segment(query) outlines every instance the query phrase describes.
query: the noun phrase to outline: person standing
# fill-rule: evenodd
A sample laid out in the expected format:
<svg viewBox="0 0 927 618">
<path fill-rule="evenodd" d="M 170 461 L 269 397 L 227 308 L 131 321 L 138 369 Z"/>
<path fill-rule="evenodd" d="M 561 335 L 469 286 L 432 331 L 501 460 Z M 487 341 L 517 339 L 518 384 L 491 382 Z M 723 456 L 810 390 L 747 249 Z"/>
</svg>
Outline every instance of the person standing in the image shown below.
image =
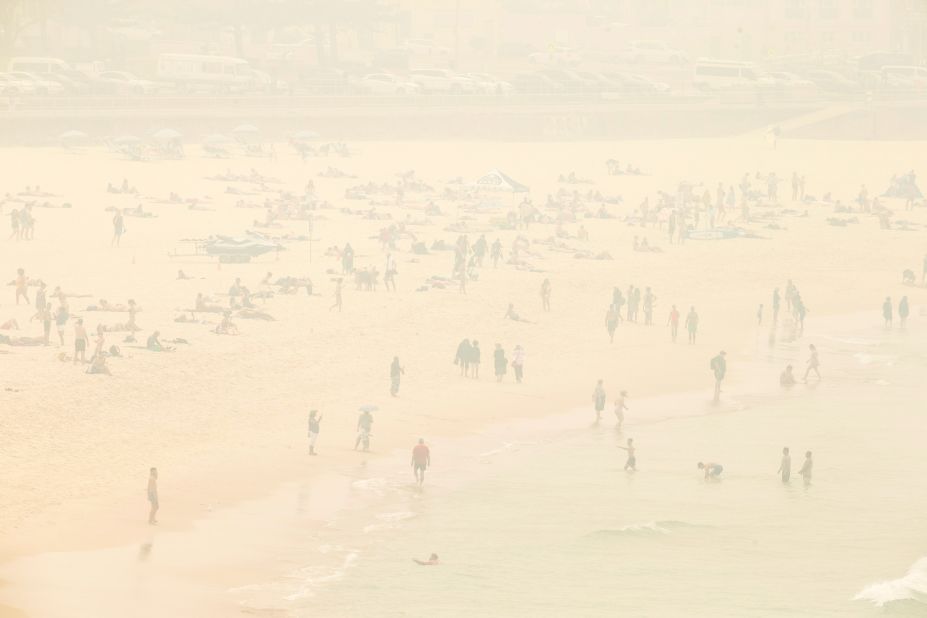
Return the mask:
<svg viewBox="0 0 927 618">
<path fill-rule="evenodd" d="M 430 465 L 430 448 L 424 443 L 424 439 L 420 438 L 417 445 L 413 448 L 411 464 L 416 481 L 419 487 L 423 486 L 426 470 Z"/>
<path fill-rule="evenodd" d="M 398 357 L 394 357 L 390 367 L 390 376 L 391 382 L 390 393 L 392 397 L 396 397 L 399 391 L 401 375 L 404 375 L 404 369 L 400 364 Z"/>
<path fill-rule="evenodd" d="M 647 287 L 643 299 L 643 307 L 645 322 L 645 326 L 652 326 L 653 322 L 652 319 L 657 297 L 652 292 L 650 287 Z"/>
<path fill-rule="evenodd" d="M 20 298 L 24 299 L 27 305 L 31 303 L 28 297 L 28 280 L 22 267 L 17 270 L 17 275 L 15 279 L 15 297 L 16 305 L 20 304 Z"/>
<path fill-rule="evenodd" d="M 397 273 L 396 262 L 392 253 L 388 253 L 386 260 L 386 264 L 384 276 L 384 283 L 387 291 L 396 291 L 395 277 Z"/>
<path fill-rule="evenodd" d="M 893 311 L 893 307 L 892 302 L 890 297 L 886 297 L 886 298 L 883 304 L 882 310 L 884 321 L 884 325 L 887 329 L 892 327 Z"/>
<path fill-rule="evenodd" d="M 311 410 L 309 415 L 308 426 L 309 455 L 316 456 L 315 447 L 320 430 L 320 424 L 322 417 L 318 415 L 318 410 Z"/>
<path fill-rule="evenodd" d="M 726 374 L 726 352 L 722 350 L 718 355 L 711 359 L 710 366 L 713 372 L 715 378 L 714 403 L 718 403 L 720 399 L 721 386 Z"/>
<path fill-rule="evenodd" d="M 478 340 L 473 340 L 470 349 L 470 372 L 473 379 L 479 379 L 479 371 L 481 359 L 481 352 Z"/>
<path fill-rule="evenodd" d="M 121 210 L 117 210 L 112 222 L 114 231 L 114 234 L 111 242 L 111 246 L 119 247 L 120 245 L 121 237 L 125 231 L 124 217 Z"/>
<path fill-rule="evenodd" d="M 499 343 L 495 344 L 494 357 L 494 366 L 496 381 L 501 383 L 507 371 L 508 360 L 506 359 L 505 352 Z"/>
<path fill-rule="evenodd" d="M 79 361 L 82 363 L 86 362 L 85 353 L 87 347 L 89 343 L 89 338 L 85 328 L 83 325 L 83 319 L 79 318 L 76 322 L 75 327 L 75 342 L 74 340 L 75 355 L 73 361 L 75 365 Z"/>
<path fill-rule="evenodd" d="M 798 473 L 802 476 L 804 483 L 807 486 L 811 484 L 813 466 L 812 451 L 806 451 L 803 463 Z"/>
<path fill-rule="evenodd" d="M 612 304 L 606 314 L 606 325 L 608 334 L 610 339 L 610 343 L 614 343 L 614 336 L 620 317 L 617 306 Z"/>
<path fill-rule="evenodd" d="M 819 381 L 821 377 L 819 370 L 819 359 L 817 350 L 815 344 L 809 344 L 810 355 L 803 381 L 807 383 L 810 372 L 814 371 Z"/>
<path fill-rule="evenodd" d="M 673 305 L 669 315 L 667 323 L 671 329 L 671 337 L 673 342 L 675 343 L 677 339 L 680 315 L 675 305 Z"/>
<path fill-rule="evenodd" d="M 523 376 L 525 356 L 525 352 L 522 346 L 519 344 L 514 347 L 512 365 L 515 374 L 516 382 L 520 384 L 523 380 Z"/>
<path fill-rule="evenodd" d="M 782 456 L 778 472 L 781 476 L 781 481 L 785 483 L 789 482 L 791 470 L 791 459 L 788 446 L 782 449 Z"/>
<path fill-rule="evenodd" d="M 628 438 L 626 447 L 621 446 L 617 447 L 628 452 L 626 463 L 625 462 L 624 469 L 626 471 L 636 472 L 636 450 L 634 446 L 634 442 L 632 438 Z"/>
<path fill-rule="evenodd" d="M 372 413 L 368 410 L 363 410 L 358 419 L 357 426 L 357 435 L 354 447 L 355 452 L 361 444 L 363 442 L 364 452 L 368 452 L 373 420 Z"/>
<path fill-rule="evenodd" d="M 758 326 L 762 326 L 763 317 L 764 305 L 760 304 L 758 308 L 757 313 Z"/>
<path fill-rule="evenodd" d="M 624 420 L 624 412 L 628 409 L 625 402 L 627 395 L 626 391 L 622 390 L 619 394 L 619 396 L 614 403 L 614 413 L 616 417 L 617 424 L 616 429 L 621 432 Z"/>
<path fill-rule="evenodd" d="M 779 290 L 779 288 L 775 288 L 772 298 L 773 324 L 777 324 L 780 307 L 781 300 Z"/>
<path fill-rule="evenodd" d="M 698 330 L 699 318 L 693 306 L 688 313 L 685 323 L 688 334 L 688 340 L 690 344 L 695 344 Z"/>
<path fill-rule="evenodd" d="M 157 468 L 151 466 L 148 482 L 147 491 L 147 495 L 150 506 L 149 518 L 148 521 L 149 525 L 157 525 L 157 521 L 156 516 L 159 509 L 158 476 Z"/>
<path fill-rule="evenodd" d="M 545 312 L 550 312 L 551 284 L 549 279 L 545 278 L 542 283 L 540 293 L 542 301 L 542 307 Z"/>
<path fill-rule="evenodd" d="M 338 278 L 336 281 L 336 287 L 334 295 L 334 301 L 333 305 L 329 308 L 329 312 L 330 311 L 337 308 L 339 314 L 342 310 L 343 305 L 342 298 L 342 278 Z"/>
<path fill-rule="evenodd" d="M 593 395 L 594 404 L 596 416 L 596 423 L 600 422 L 602 411 L 604 410 L 607 398 L 602 379 L 599 379 L 594 390 Z"/>
<path fill-rule="evenodd" d="M 900 326 L 902 329 L 905 328 L 907 319 L 909 314 L 909 306 L 907 296 L 903 296 L 899 303 L 898 308 L 898 313 L 900 322 Z"/>
</svg>

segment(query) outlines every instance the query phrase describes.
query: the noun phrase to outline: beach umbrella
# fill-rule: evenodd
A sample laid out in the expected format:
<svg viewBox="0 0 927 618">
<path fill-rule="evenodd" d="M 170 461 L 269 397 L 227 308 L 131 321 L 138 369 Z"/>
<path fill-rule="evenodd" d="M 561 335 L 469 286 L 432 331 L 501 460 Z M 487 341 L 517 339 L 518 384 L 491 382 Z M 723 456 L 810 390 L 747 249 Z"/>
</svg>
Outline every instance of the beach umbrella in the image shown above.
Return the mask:
<svg viewBox="0 0 927 618">
<path fill-rule="evenodd" d="M 367 404 L 360 407 L 358 411 L 365 412 L 370 412 L 377 411 L 378 407 L 374 405 L 368 404 Z"/>
<path fill-rule="evenodd" d="M 292 134 L 291 138 L 298 141 L 312 140 L 317 139 L 320 137 L 318 133 L 313 131 L 303 130 L 305 131 L 299 131 Z"/>
<path fill-rule="evenodd" d="M 59 135 L 58 138 L 59 140 L 64 142 L 73 141 L 78 141 L 86 139 L 89 137 L 87 134 L 81 131 L 73 130 L 69 130 Z"/>
<path fill-rule="evenodd" d="M 232 132 L 236 134 L 249 134 L 258 133 L 260 130 L 256 126 L 249 124 L 243 124 L 233 128 Z"/>
<path fill-rule="evenodd" d="M 182 134 L 178 131 L 170 128 L 167 128 L 156 131 L 152 136 L 156 141 L 163 142 L 169 142 L 178 141 L 182 138 Z"/>
</svg>

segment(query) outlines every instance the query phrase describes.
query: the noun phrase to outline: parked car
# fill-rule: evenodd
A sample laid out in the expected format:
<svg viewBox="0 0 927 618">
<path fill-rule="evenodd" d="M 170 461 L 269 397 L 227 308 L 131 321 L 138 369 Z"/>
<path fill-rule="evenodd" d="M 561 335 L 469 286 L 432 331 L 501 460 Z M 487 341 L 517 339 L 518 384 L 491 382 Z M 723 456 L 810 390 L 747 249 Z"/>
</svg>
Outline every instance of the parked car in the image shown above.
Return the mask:
<svg viewBox="0 0 927 618">
<path fill-rule="evenodd" d="M 477 92 L 477 84 L 469 78 L 446 69 L 417 69 L 409 72 L 409 79 L 420 86 L 423 92 L 428 92 L 450 94 L 471 94 Z"/>
<path fill-rule="evenodd" d="M 575 72 L 563 69 L 548 68 L 538 71 L 538 73 L 547 77 L 550 79 L 563 85 L 565 91 L 573 93 L 584 92 L 594 92 L 600 89 L 598 80 L 588 79 Z"/>
<path fill-rule="evenodd" d="M 111 85 L 114 89 L 116 94 L 151 94 L 157 91 L 158 86 L 155 82 L 138 78 L 134 74 L 124 71 L 109 70 L 99 73 L 96 77 L 98 82 Z"/>
<path fill-rule="evenodd" d="M 466 77 L 473 81 L 478 92 L 485 94 L 499 94 L 504 95 L 511 94 L 515 90 L 512 84 L 506 81 L 500 80 L 488 74 L 482 73 L 466 73 Z"/>
<path fill-rule="evenodd" d="M 369 74 L 359 80 L 359 85 L 364 92 L 379 95 L 394 95 L 417 94 L 422 92 L 421 86 L 414 82 L 403 79 L 395 75 L 386 73 Z"/>
<path fill-rule="evenodd" d="M 0 73 L 0 94 L 7 96 L 12 96 L 24 94 L 30 94 L 36 91 L 34 82 L 26 81 L 18 79 L 7 73 Z"/>
<path fill-rule="evenodd" d="M 823 90 L 836 93 L 857 93 L 862 91 L 862 87 L 860 83 L 852 80 L 841 74 L 835 71 L 827 70 L 814 70 L 806 73 L 806 77 Z"/>
<path fill-rule="evenodd" d="M 816 87 L 813 81 L 804 78 L 794 73 L 782 71 L 773 71 L 766 74 L 766 77 L 772 81 L 773 86 L 781 88 L 812 89 Z"/>
<path fill-rule="evenodd" d="M 577 51 L 566 47 L 553 47 L 548 50 L 532 53 L 528 57 L 529 61 L 536 64 L 551 66 L 571 66 L 579 64 L 582 60 L 581 54 Z"/>
<path fill-rule="evenodd" d="M 683 64 L 687 59 L 686 54 L 681 50 L 668 46 L 665 42 L 659 41 L 633 41 L 628 45 L 627 56 L 632 62 L 642 63 Z"/>
<path fill-rule="evenodd" d="M 540 73 L 522 73 L 512 77 L 509 81 L 517 92 L 527 94 L 561 94 L 565 92 L 564 86 L 560 83 Z"/>
<path fill-rule="evenodd" d="M 12 71 L 7 75 L 18 81 L 31 84 L 34 92 L 38 94 L 60 94 L 64 92 L 64 87 L 60 84 L 54 81 L 46 79 L 32 73 L 21 71 Z"/>
<path fill-rule="evenodd" d="M 621 73 L 609 72 L 603 74 L 608 78 L 617 84 L 618 88 L 617 92 L 624 95 L 649 97 L 664 96 L 668 93 L 670 89 L 669 85 L 661 82 L 656 82 L 640 75 Z"/>
<path fill-rule="evenodd" d="M 324 95 L 333 95 L 356 94 L 362 90 L 350 80 L 346 72 L 340 69 L 330 68 L 316 68 L 301 72 L 299 76 L 299 89 L 309 94 Z"/>
<path fill-rule="evenodd" d="M 927 68 L 918 66 L 904 65 L 888 65 L 881 68 L 881 83 L 886 86 L 899 89 L 918 90 L 923 90 L 927 85 Z"/>
</svg>

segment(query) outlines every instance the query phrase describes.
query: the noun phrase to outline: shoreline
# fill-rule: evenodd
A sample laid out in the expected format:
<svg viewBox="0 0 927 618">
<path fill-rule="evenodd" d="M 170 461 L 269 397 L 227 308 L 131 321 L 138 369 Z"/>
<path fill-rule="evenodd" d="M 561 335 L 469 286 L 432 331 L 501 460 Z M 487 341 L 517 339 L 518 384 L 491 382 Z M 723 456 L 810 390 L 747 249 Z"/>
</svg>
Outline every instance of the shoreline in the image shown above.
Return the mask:
<svg viewBox="0 0 927 618">
<path fill-rule="evenodd" d="M 281 480 L 271 489 L 256 495 L 246 495 L 165 529 L 148 528 L 148 534 L 139 533 L 132 543 L 114 536 L 92 547 L 27 553 L 0 561 L 0 569 L 9 570 L 18 563 L 47 562 L 52 553 L 76 558 L 85 564 L 111 563 L 106 554 L 131 552 L 139 542 L 150 547 L 158 537 L 171 539 L 175 559 L 184 552 L 196 553 L 197 546 L 210 547 L 208 539 L 230 525 L 237 535 L 251 536 L 286 510 L 286 505 L 307 488 L 324 496 L 324 507 L 314 507 L 309 528 L 316 530 L 330 526 L 339 516 L 360 511 L 381 503 L 382 496 L 349 495 L 356 484 L 364 482 L 356 474 L 374 474 L 370 470 L 390 474 L 400 466 L 406 452 L 398 447 L 365 455 L 361 469 L 340 460 L 336 469 L 316 470 L 303 478 Z M 817 323 L 806 337 L 770 345 L 761 343 L 753 357 L 746 357 L 731 395 L 719 405 L 711 403 L 709 389 L 685 390 L 635 397 L 625 427 L 630 428 L 720 414 L 737 413 L 751 408 L 794 398 L 794 389 L 785 390 L 778 386 L 777 376 L 761 374 L 760 370 L 770 366 L 774 359 L 761 354 L 763 346 L 774 356 L 781 356 L 785 345 L 797 344 L 814 337 L 834 341 L 853 335 L 870 315 L 867 311 L 830 315 Z M 465 469 L 465 483 L 475 483 L 484 473 L 473 466 L 507 451 L 505 438 L 517 440 L 514 444 L 538 444 L 561 432 L 597 428 L 598 422 L 587 427 L 581 420 L 585 415 L 592 416 L 591 406 L 574 406 L 553 414 L 513 417 L 489 423 L 462 436 L 437 436 L 429 442 L 441 445 L 439 455 L 453 471 Z M 210 615 L 220 615 L 236 607 L 228 598 L 228 593 L 247 590 L 255 585 L 242 581 L 250 575 L 271 581 L 284 575 L 278 566 L 267 569 L 274 557 L 255 552 L 238 565 L 221 564 L 216 557 L 208 564 L 209 572 L 218 569 L 222 575 L 218 579 L 212 575 L 199 586 L 191 585 L 185 598 Z M 33 616 L 15 608 L 0 606 L 2 618 L 25 618 Z M 503 447 L 473 454 L 474 448 L 486 437 Z M 224 600 L 216 605 L 204 599 L 202 586 L 212 587 L 211 593 Z M 608 430 L 613 424 L 609 403 L 599 430 Z M 685 412 L 656 417 L 653 412 L 680 407 Z M 848 324 L 857 326 L 848 332 L 833 327 Z M 454 487 L 439 485 L 437 492 L 453 491 Z M 264 521 L 252 521 L 254 514 L 264 514 Z M 255 569 L 246 565 L 252 561 L 262 565 Z M 305 522 L 297 525 L 305 532 Z"/>
</svg>

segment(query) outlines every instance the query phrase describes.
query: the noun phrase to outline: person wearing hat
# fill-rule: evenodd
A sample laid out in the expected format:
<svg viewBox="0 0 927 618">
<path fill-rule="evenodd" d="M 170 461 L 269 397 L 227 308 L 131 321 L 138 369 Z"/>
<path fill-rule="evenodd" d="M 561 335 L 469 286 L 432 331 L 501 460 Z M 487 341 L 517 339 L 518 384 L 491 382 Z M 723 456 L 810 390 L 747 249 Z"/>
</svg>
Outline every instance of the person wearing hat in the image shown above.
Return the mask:
<svg viewBox="0 0 927 618">
<path fill-rule="evenodd" d="M 718 403 L 720 398 L 721 384 L 726 374 L 726 352 L 722 350 L 711 360 L 710 367 L 714 373 L 715 381 L 714 402 Z"/>
</svg>

